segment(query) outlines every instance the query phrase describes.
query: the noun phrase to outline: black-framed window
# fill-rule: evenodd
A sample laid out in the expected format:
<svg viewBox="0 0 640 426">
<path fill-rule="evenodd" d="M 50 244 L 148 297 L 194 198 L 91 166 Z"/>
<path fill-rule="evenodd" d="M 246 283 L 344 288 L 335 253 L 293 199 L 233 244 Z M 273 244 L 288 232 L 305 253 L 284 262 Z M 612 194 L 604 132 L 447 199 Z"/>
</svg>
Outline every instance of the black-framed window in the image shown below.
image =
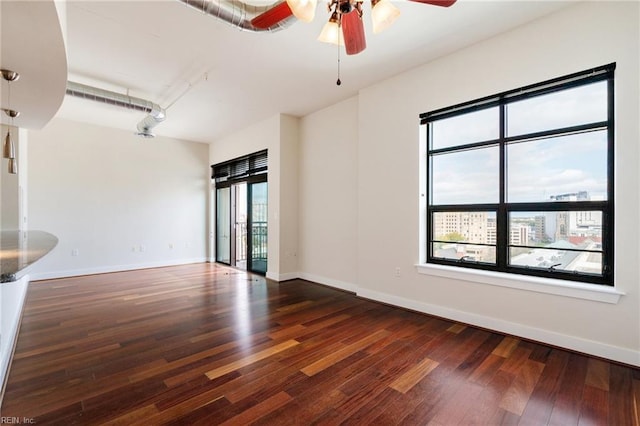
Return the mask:
<svg viewBox="0 0 640 426">
<path fill-rule="evenodd" d="M 421 125 L 425 127 L 427 158 L 426 261 L 432 263 L 608 285 L 613 285 L 614 237 L 614 64 L 603 66 L 420 115 Z"/>
<path fill-rule="evenodd" d="M 265 150 L 254 153 L 225 162 L 211 165 L 212 173 L 211 177 L 215 182 L 217 187 L 228 186 L 237 181 L 243 181 L 255 176 L 266 174 L 268 169 L 268 151 Z"/>
</svg>

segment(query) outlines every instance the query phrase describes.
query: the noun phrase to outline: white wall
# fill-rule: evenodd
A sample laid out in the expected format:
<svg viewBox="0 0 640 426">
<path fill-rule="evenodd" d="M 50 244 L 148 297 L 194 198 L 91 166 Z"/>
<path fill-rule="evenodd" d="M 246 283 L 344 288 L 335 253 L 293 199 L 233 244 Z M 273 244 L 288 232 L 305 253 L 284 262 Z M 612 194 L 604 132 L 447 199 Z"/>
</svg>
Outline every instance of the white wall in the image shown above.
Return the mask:
<svg viewBox="0 0 640 426">
<path fill-rule="evenodd" d="M 563 10 L 362 90 L 357 97 L 309 115 L 301 119 L 299 275 L 328 285 L 356 291 L 361 296 L 640 366 L 639 230 L 639 100 L 638 73 L 639 55 L 638 4 L 633 2 L 585 2 Z M 616 80 L 616 293 L 626 293 L 616 304 L 486 284 L 474 278 L 455 279 L 419 273 L 415 265 L 424 261 L 424 215 L 420 193 L 422 183 L 418 114 L 617 61 Z M 576 289 L 562 290 L 565 294 L 607 299 L 611 295 L 593 294 Z M 518 285 L 514 279 L 506 284 Z"/>
<path fill-rule="evenodd" d="M 354 97 L 325 109 L 309 115 L 301 120 L 299 164 L 300 181 L 299 194 L 299 244 L 300 248 L 299 259 L 300 277 L 351 291 L 355 291 L 357 280 L 357 199 L 358 98 Z M 386 175 L 381 169 L 379 177 Z M 385 196 L 379 193 L 381 201 Z"/>
<path fill-rule="evenodd" d="M 297 181 L 298 119 L 290 116 L 279 114 L 214 142 L 211 144 L 209 160 L 212 165 L 266 149 L 268 149 L 268 246 L 267 277 L 279 281 L 296 277 L 297 266 L 298 220 Z M 214 244 L 211 244 L 211 258 L 215 260 Z M 212 232 L 211 237 L 215 242 L 215 227 L 212 222 Z M 215 197 L 211 196 L 212 208 Z"/>
<path fill-rule="evenodd" d="M 58 237 L 59 243 L 52 253 L 33 266 L 30 273 L 33 279 L 122 270 L 202 261 L 206 260 L 207 240 L 208 145 L 161 137 L 144 139 L 126 131 L 54 118 L 42 131 L 29 131 L 28 158 L 28 194 L 29 228 L 48 231 Z"/>
<path fill-rule="evenodd" d="M 280 115 L 280 166 L 279 171 L 280 175 L 279 208 L 280 215 L 279 238 L 280 255 L 279 270 L 280 279 L 292 278 L 297 275 L 298 267 L 298 260 L 299 214 L 298 210 L 299 202 L 299 167 L 298 163 L 299 149 L 299 119 L 288 115 Z"/>
</svg>

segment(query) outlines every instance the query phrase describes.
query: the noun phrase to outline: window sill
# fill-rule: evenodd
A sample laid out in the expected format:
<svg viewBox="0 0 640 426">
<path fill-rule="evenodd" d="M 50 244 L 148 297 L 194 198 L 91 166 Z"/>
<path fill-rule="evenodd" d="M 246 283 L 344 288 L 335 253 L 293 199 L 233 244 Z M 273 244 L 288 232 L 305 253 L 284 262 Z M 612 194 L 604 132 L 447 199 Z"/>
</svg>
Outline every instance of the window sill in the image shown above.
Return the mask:
<svg viewBox="0 0 640 426">
<path fill-rule="evenodd" d="M 583 283 L 558 280 L 513 274 L 501 273 L 490 271 L 471 270 L 442 265 L 428 264 L 417 264 L 416 269 L 421 274 L 467 281 L 484 284 L 518 289 L 523 290 L 588 300 L 612 304 L 617 304 L 621 296 L 625 294 L 612 287 Z"/>
</svg>

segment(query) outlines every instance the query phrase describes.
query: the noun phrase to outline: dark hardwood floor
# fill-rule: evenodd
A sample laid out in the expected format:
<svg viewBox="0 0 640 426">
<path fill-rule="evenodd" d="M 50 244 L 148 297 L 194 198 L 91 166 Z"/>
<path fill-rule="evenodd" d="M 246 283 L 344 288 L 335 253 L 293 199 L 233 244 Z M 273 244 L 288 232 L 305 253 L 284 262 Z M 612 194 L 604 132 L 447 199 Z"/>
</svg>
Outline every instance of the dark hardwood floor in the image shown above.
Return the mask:
<svg viewBox="0 0 640 426">
<path fill-rule="evenodd" d="M 473 425 L 639 425 L 640 370 L 440 319 L 360 299 L 350 294 L 300 280 L 280 284 L 211 263 L 181 266 L 36 282 L 29 286 L 24 316 L 2 407 L 3 423 L 31 421 L 37 424 L 84 425 L 232 424 L 293 425 L 330 424 L 373 425 Z"/>
</svg>

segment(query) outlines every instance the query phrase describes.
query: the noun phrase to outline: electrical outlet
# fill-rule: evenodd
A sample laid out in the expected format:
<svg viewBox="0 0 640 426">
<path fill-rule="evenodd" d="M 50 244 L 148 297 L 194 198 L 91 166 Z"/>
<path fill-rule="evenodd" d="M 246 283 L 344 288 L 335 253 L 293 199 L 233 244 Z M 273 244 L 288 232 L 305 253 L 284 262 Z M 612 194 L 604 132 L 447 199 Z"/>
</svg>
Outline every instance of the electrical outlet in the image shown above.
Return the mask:
<svg viewBox="0 0 640 426">
<path fill-rule="evenodd" d="M 399 277 L 401 276 L 401 272 L 400 267 L 396 267 L 395 270 L 395 277 Z"/>
<path fill-rule="evenodd" d="M 139 247 L 139 251 L 141 252 L 145 252 L 146 250 L 146 246 L 141 244 Z"/>
<path fill-rule="evenodd" d="M 79 254 L 79 250 L 76 248 L 74 248 L 71 253 L 72 256 L 78 256 Z"/>
</svg>

